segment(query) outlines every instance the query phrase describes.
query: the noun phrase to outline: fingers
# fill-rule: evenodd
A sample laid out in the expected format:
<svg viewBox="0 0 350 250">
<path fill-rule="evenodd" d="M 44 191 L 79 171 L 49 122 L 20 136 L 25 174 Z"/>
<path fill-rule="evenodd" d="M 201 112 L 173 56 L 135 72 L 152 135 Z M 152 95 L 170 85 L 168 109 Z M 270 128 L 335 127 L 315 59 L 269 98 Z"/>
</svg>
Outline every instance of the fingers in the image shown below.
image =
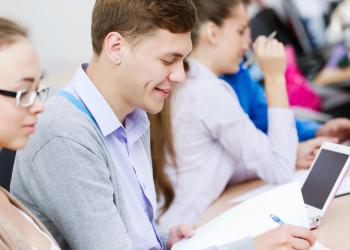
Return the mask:
<svg viewBox="0 0 350 250">
<path fill-rule="evenodd" d="M 180 226 L 176 226 L 170 229 L 167 244 L 167 248 L 170 249 L 171 249 L 172 245 L 181 240 L 185 238 L 189 238 L 193 236 L 195 233 L 194 229 L 191 227 L 187 225 L 178 225 Z"/>
<path fill-rule="evenodd" d="M 337 118 L 329 121 L 322 127 L 319 129 L 318 134 L 319 135 L 327 136 L 340 137 L 344 136 L 347 137 L 350 132 L 350 120 L 346 118 Z"/>
<path fill-rule="evenodd" d="M 192 237 L 195 233 L 195 232 L 193 228 L 187 225 L 180 225 L 176 227 L 177 233 L 177 234 L 186 238 Z"/>
<path fill-rule="evenodd" d="M 259 36 L 253 44 L 253 47 L 255 54 L 260 54 L 264 52 L 264 50 L 267 39 L 265 36 Z"/>
<path fill-rule="evenodd" d="M 290 225 L 281 225 L 279 227 L 266 232 L 264 234 L 260 235 L 254 239 L 255 244 L 257 250 L 276 249 L 294 249 L 303 250 L 310 249 L 316 240 L 314 235 L 309 229 L 301 227 Z"/>
<path fill-rule="evenodd" d="M 305 160 L 297 163 L 297 169 L 306 169 L 310 168 L 311 165 L 313 161 L 313 159 L 309 159 L 311 160 Z"/>
<path fill-rule="evenodd" d="M 308 250 L 312 247 L 311 246 L 309 242 L 299 238 L 294 237 L 290 240 L 291 242 L 292 247 L 293 245 L 293 249 L 304 250 Z"/>
<path fill-rule="evenodd" d="M 283 225 L 280 227 L 285 227 L 284 230 L 288 231 L 291 235 L 295 237 L 303 240 L 308 242 L 311 247 L 314 243 L 315 243 L 316 239 L 315 235 L 307 228 L 290 225 Z"/>
<path fill-rule="evenodd" d="M 275 39 L 269 39 L 264 36 L 259 36 L 254 43 L 253 46 L 254 51 L 260 54 L 272 54 L 272 55 L 276 54 L 280 55 L 281 52 L 284 52 L 284 47 L 282 43 Z"/>
<path fill-rule="evenodd" d="M 336 143 L 338 142 L 338 138 L 330 137 L 317 137 L 314 139 L 310 140 L 311 144 L 315 147 L 321 147 L 322 143 L 327 141 L 328 142 L 332 142 Z"/>
<path fill-rule="evenodd" d="M 335 118 L 337 119 L 333 119 L 328 122 L 335 124 L 338 127 L 343 127 L 350 128 L 350 120 L 346 118 Z"/>
<path fill-rule="evenodd" d="M 312 145 L 312 150 L 310 155 L 313 159 L 316 156 L 320 148 L 324 142 L 329 142 L 338 143 L 339 141 L 339 139 L 334 137 L 317 137 L 314 139 L 309 140 L 311 147 Z"/>
<path fill-rule="evenodd" d="M 265 76 L 267 75 L 272 76 L 280 76 L 284 77 L 284 74 L 286 66 L 286 56 L 284 48 L 282 44 L 275 39 L 269 39 L 263 36 L 259 36 L 256 40 L 253 45 L 254 52 L 256 60 L 257 61 Z"/>
</svg>

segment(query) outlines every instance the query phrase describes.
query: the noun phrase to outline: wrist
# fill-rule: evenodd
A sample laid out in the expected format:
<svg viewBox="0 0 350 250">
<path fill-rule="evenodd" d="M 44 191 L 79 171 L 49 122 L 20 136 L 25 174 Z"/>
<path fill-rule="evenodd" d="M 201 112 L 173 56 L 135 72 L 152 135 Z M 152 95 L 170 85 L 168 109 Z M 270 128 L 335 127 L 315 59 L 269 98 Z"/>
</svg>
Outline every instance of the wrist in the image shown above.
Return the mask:
<svg viewBox="0 0 350 250">
<path fill-rule="evenodd" d="M 264 74 L 265 82 L 265 84 L 281 84 L 285 85 L 285 75 L 283 74 L 279 74 L 267 73 L 269 74 Z"/>
</svg>

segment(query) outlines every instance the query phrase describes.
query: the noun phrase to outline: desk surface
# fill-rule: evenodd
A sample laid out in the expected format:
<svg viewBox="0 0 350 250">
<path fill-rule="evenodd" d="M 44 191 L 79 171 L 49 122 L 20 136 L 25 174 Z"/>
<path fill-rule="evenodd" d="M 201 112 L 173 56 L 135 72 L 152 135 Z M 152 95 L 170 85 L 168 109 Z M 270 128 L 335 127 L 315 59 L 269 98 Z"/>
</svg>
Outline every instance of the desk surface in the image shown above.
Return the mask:
<svg viewBox="0 0 350 250">
<path fill-rule="evenodd" d="M 331 205 L 320 227 L 314 230 L 314 232 L 319 242 L 323 244 L 327 247 L 333 250 L 350 250 L 350 195 L 346 195 L 335 199 Z M 197 222 L 196 226 L 202 225 L 228 209 L 234 206 L 234 204 L 228 204 L 229 200 L 257 187 L 263 185 L 263 182 L 259 180 L 251 181 L 235 186 L 228 188 L 219 199 L 210 206 L 201 216 Z"/>
</svg>

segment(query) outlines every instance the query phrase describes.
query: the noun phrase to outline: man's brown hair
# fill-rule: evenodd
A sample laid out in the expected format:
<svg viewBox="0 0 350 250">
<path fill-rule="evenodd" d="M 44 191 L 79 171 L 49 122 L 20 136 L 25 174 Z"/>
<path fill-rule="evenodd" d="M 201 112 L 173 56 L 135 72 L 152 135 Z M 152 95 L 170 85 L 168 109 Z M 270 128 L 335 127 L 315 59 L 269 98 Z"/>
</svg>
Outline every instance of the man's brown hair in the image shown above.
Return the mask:
<svg viewBox="0 0 350 250">
<path fill-rule="evenodd" d="M 26 38 L 27 36 L 27 32 L 25 28 L 21 26 L 10 20 L 0 17 L 0 47 L 11 45 L 21 38 Z"/>
<path fill-rule="evenodd" d="M 105 37 L 111 32 L 118 32 L 123 36 L 131 41 L 135 40 L 138 36 L 146 35 L 159 28 L 167 30 L 173 33 L 181 33 L 190 32 L 195 25 L 196 21 L 196 10 L 192 0 L 96 0 L 92 16 L 92 20 L 91 33 L 93 50 L 98 55 L 101 53 Z"/>
</svg>

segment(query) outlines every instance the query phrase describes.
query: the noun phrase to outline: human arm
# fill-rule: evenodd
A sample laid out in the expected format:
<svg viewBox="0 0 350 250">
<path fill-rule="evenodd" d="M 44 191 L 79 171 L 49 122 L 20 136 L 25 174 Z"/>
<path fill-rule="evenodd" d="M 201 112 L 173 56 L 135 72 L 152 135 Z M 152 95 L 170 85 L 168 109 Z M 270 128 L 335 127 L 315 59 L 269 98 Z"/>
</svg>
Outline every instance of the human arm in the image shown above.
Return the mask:
<svg viewBox="0 0 350 250">
<path fill-rule="evenodd" d="M 132 249 L 132 242 L 128 235 L 119 208 L 119 204 L 115 204 L 113 199 L 116 194 L 111 182 L 106 161 L 101 155 L 98 148 L 91 149 L 84 146 L 76 141 L 62 137 L 55 137 L 37 152 L 31 165 L 30 188 L 33 200 L 40 209 L 52 222 L 62 236 L 72 249 L 82 250 L 107 249 Z"/>
<path fill-rule="evenodd" d="M 275 107 L 288 108 L 289 106 L 285 80 L 286 60 L 286 56 L 283 45 L 274 39 L 271 40 L 265 37 L 261 36 L 256 39 L 253 45 L 254 50 L 254 54 L 259 65 L 264 75 L 265 81 L 265 88 L 268 106 L 269 107 Z"/>
<path fill-rule="evenodd" d="M 275 108 L 268 109 L 269 123 L 269 133 L 267 135 L 256 128 L 250 119 L 244 112 L 240 106 L 234 93 L 221 88 L 213 88 L 203 93 L 199 94 L 202 100 L 198 104 L 198 113 L 203 132 L 205 133 L 229 153 L 237 163 L 249 170 L 253 170 L 260 177 L 266 181 L 274 183 L 280 183 L 289 180 L 294 172 L 297 146 L 297 137 L 293 112 L 287 109 Z M 215 100 L 215 105 L 207 105 L 209 99 Z M 233 168 L 236 162 L 232 161 Z"/>
</svg>

